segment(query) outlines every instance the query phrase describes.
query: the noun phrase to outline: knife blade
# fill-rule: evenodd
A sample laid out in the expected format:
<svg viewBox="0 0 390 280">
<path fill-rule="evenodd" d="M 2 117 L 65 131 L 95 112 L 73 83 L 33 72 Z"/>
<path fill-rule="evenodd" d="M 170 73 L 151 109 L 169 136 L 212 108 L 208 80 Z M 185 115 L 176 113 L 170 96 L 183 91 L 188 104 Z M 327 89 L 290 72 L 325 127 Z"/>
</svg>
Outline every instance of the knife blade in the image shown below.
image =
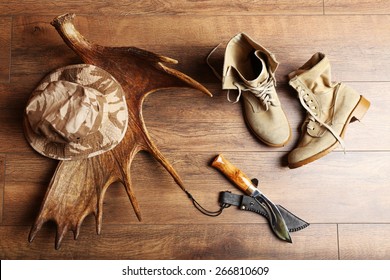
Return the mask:
<svg viewBox="0 0 390 280">
<path fill-rule="evenodd" d="M 265 209 L 269 217 L 269 221 L 271 228 L 277 237 L 287 242 L 292 243 L 292 240 L 287 226 L 280 212 L 274 203 L 267 198 L 252 182 L 243 172 L 232 164 L 227 160 L 220 154 L 213 161 L 211 165 L 220 171 L 230 180 L 241 190 L 245 193 L 250 196 Z"/>
<path fill-rule="evenodd" d="M 251 197 L 246 195 L 240 195 L 232 193 L 229 191 L 221 191 L 219 197 L 219 202 L 221 206 L 222 204 L 226 208 L 232 205 L 237 206 L 240 210 L 253 212 L 262 216 L 268 219 L 268 214 L 264 208 L 259 204 Z M 280 205 L 276 205 L 287 225 L 289 232 L 295 232 L 303 229 L 309 226 L 310 224 L 295 215 Z"/>
</svg>

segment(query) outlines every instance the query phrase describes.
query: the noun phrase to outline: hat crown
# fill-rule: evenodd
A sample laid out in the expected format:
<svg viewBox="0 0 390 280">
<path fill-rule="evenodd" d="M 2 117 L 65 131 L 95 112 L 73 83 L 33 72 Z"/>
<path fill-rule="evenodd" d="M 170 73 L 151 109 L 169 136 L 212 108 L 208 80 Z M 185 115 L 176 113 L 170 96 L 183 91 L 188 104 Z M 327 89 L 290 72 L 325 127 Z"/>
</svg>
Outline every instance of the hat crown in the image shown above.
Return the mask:
<svg viewBox="0 0 390 280">
<path fill-rule="evenodd" d="M 36 133 L 44 136 L 54 142 L 76 142 L 90 134 L 96 132 L 101 125 L 105 102 L 103 94 L 97 90 L 89 87 L 85 87 L 75 83 L 66 81 L 53 81 L 47 85 L 46 89 L 32 99 L 26 109 L 27 115 L 31 126 Z"/>
<path fill-rule="evenodd" d="M 122 140 L 126 131 L 128 122 L 128 116 L 126 102 L 123 90 L 119 83 L 107 72 L 95 66 L 86 64 L 78 64 L 64 67 L 56 70 L 44 78 L 32 95 L 25 110 L 25 130 L 27 139 L 33 148 L 42 154 L 49 157 L 62 160 L 86 158 L 100 154 L 113 148 Z"/>
</svg>

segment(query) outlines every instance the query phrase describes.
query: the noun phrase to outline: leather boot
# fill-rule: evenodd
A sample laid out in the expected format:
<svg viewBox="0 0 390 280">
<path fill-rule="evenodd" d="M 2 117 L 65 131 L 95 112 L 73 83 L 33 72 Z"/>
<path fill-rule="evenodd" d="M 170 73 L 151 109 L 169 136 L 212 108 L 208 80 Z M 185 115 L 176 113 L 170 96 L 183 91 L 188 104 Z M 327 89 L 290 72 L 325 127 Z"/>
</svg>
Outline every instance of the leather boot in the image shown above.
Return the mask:
<svg viewBox="0 0 390 280">
<path fill-rule="evenodd" d="M 252 40 L 250 37 L 243 33 L 239 33 L 228 42 L 225 52 L 222 81 L 222 89 L 228 90 L 228 100 L 232 102 L 229 96 L 230 90 L 237 90 L 238 94 L 237 98 L 233 103 L 238 102 L 241 96 L 243 100 L 244 118 L 249 128 L 261 141 L 270 146 L 280 147 L 285 145 L 291 137 L 291 130 L 275 89 L 276 83 L 275 74 L 278 64 L 274 56 L 269 51 Z"/>
<path fill-rule="evenodd" d="M 289 153 L 288 160 L 290 168 L 296 168 L 316 160 L 324 156 L 334 149 L 340 143 L 343 148 L 345 147 L 343 139 L 347 125 L 354 119 L 362 119 L 370 105 L 369 101 L 345 84 L 339 83 L 332 83 L 331 78 L 331 67 L 328 59 L 323 53 L 316 53 L 301 67 L 297 70 L 289 74 L 289 84 L 297 91 L 300 102 L 307 112 L 307 116 L 302 127 L 302 134 L 299 143 L 296 148 Z"/>
</svg>

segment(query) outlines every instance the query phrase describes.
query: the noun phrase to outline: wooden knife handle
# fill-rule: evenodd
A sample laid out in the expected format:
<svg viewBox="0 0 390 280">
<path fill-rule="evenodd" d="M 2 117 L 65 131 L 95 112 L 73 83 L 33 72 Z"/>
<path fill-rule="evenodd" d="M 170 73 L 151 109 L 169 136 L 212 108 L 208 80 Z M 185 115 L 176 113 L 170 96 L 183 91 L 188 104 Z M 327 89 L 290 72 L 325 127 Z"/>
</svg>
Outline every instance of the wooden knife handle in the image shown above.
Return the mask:
<svg viewBox="0 0 390 280">
<path fill-rule="evenodd" d="M 251 195 L 253 191 L 254 186 L 249 178 L 239 169 L 232 164 L 227 160 L 220 154 L 213 161 L 211 165 L 220 171 L 229 179 L 242 191 L 249 195 Z"/>
</svg>

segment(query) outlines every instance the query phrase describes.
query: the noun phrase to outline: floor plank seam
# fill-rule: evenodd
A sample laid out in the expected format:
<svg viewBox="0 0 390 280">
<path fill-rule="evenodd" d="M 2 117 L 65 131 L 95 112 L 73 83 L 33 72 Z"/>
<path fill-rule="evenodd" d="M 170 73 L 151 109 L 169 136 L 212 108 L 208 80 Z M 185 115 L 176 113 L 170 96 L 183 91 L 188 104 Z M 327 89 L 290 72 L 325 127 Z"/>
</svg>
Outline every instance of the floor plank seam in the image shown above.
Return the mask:
<svg viewBox="0 0 390 280">
<path fill-rule="evenodd" d="M 14 16 L 11 16 L 11 25 L 10 30 L 11 28 L 10 41 L 9 59 L 9 82 L 11 85 L 12 69 L 12 63 L 13 57 L 12 55 L 14 31 Z"/>
<path fill-rule="evenodd" d="M 323 15 L 326 15 L 325 6 L 325 0 L 323 0 Z"/>
<path fill-rule="evenodd" d="M 10 33 L 8 37 L 9 41 L 8 57 L 9 61 L 8 62 L 8 77 L 4 80 L 1 81 L 2 84 L 10 84 L 11 82 L 11 64 L 12 54 L 11 56 L 12 50 L 12 43 L 13 25 L 13 17 L 11 16 L 4 16 L 4 18 L 10 18 L 11 22 L 9 27 L 9 31 Z"/>
<path fill-rule="evenodd" d="M 1 189 L 0 187 L 1 193 L 1 199 L 0 206 L 1 204 L 0 217 L 0 223 L 1 227 L 3 224 L 4 206 L 4 201 L 5 201 L 4 197 L 5 193 L 4 193 L 6 178 L 6 154 L 0 154 L 3 158 L 3 162 L 1 166 L 0 165 L 1 171 L 0 171 L 3 175 L 3 177 L 1 183 L 0 181 Z"/>
<path fill-rule="evenodd" d="M 190 223 L 192 224 L 186 223 L 153 223 L 149 222 L 147 223 L 135 221 L 132 223 L 116 223 L 104 224 L 104 227 L 124 227 L 126 228 L 130 226 L 149 227 L 158 227 L 165 226 L 169 227 L 184 226 L 197 226 L 195 227 L 202 226 L 226 226 L 228 225 L 237 227 L 248 226 L 261 226 L 268 227 L 268 224 L 266 222 L 248 223 L 236 223 L 232 222 L 212 223 Z M 340 251 L 339 226 L 342 225 L 390 225 L 390 223 L 385 222 L 381 223 L 335 223 L 329 222 L 331 223 L 310 223 L 310 226 L 327 225 L 325 226 L 336 225 L 337 235 L 337 246 Z M 0 227 L 31 227 L 31 223 L 27 224 L 1 224 Z M 91 224 L 91 228 L 95 227 Z M 339 260 L 340 258 L 340 252 L 339 253 Z"/>
<path fill-rule="evenodd" d="M 339 232 L 339 225 L 337 222 L 337 230 L 336 228 L 337 236 L 337 244 L 338 256 L 338 260 L 339 260 L 341 259 L 340 254 L 340 247 Z"/>
<path fill-rule="evenodd" d="M 230 14 L 229 16 L 238 17 L 310 17 L 323 16 L 334 17 L 357 16 L 368 16 L 366 17 L 375 16 L 389 16 L 390 13 L 363 13 L 359 12 L 353 13 L 334 13 L 326 11 L 328 7 L 324 4 L 322 11 L 317 13 L 293 13 L 289 14 L 283 13 L 274 13 L 270 14 L 266 12 L 262 13 Z M 197 15 L 200 16 L 200 14 L 192 13 L 156 13 L 152 14 L 148 13 L 98 13 L 77 13 L 77 16 L 82 17 L 98 17 L 103 15 L 113 17 L 130 17 L 128 16 L 137 17 L 165 17 L 180 16 L 184 17 Z M 43 13 L 29 14 L 14 14 L 1 15 L 0 17 L 36 17 L 54 17 L 58 16 L 58 13 L 47 14 Z M 226 17 L 226 14 L 220 14 L 218 13 L 212 14 L 211 13 L 206 15 L 201 15 L 204 17 Z"/>
</svg>

